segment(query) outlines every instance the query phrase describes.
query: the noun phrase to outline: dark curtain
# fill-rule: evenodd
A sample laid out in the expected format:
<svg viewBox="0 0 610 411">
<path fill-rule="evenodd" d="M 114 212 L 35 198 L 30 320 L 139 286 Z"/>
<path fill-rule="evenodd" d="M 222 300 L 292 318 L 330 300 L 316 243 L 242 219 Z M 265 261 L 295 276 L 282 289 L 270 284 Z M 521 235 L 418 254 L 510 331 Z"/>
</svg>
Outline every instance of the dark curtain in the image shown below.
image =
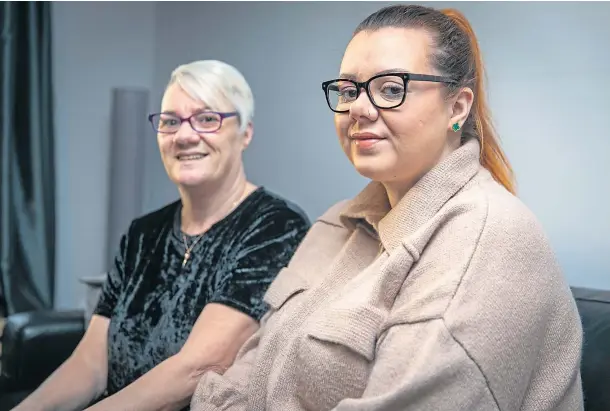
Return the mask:
<svg viewBox="0 0 610 411">
<path fill-rule="evenodd" d="M 0 263 L 1 295 L 4 315 L 31 310 L 52 308 L 55 283 L 55 206 L 54 149 L 52 101 L 50 2 L 0 2 L 1 70 L 0 93 L 0 188 L 1 194 L 0 213 Z"/>
</svg>

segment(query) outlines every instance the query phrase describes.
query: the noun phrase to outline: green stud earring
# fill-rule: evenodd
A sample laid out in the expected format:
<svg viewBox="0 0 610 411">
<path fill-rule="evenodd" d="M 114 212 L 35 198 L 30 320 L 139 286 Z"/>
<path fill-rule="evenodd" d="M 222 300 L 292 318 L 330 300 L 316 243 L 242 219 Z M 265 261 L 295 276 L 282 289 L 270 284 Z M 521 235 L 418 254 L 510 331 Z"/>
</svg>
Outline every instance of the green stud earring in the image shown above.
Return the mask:
<svg viewBox="0 0 610 411">
<path fill-rule="evenodd" d="M 452 128 L 454 132 L 456 132 L 460 130 L 460 126 L 459 123 L 455 122 L 457 123 L 453 124 Z"/>
</svg>

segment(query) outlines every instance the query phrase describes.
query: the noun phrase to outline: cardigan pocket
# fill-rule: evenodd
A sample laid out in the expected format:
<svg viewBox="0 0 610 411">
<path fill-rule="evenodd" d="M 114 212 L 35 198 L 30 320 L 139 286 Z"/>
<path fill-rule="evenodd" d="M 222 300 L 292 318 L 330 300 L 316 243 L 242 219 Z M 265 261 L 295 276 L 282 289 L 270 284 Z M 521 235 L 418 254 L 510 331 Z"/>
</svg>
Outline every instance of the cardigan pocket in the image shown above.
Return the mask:
<svg viewBox="0 0 610 411">
<path fill-rule="evenodd" d="M 359 398 L 365 390 L 371 367 L 374 361 L 377 341 L 385 315 L 374 307 L 362 305 L 355 307 L 334 307 L 322 310 L 305 324 L 304 336 L 299 345 L 297 357 L 297 382 L 299 399 L 307 409 L 325 410 L 333 408 L 344 398 Z"/>
</svg>

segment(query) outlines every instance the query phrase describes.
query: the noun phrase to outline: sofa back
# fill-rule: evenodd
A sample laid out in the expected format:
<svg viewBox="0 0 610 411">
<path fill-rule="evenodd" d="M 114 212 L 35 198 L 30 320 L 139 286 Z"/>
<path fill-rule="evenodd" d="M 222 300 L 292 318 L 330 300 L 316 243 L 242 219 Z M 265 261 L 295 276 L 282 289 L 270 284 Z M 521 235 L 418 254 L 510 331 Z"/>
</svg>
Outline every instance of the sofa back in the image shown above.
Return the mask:
<svg viewBox="0 0 610 411">
<path fill-rule="evenodd" d="M 577 304 L 584 330 L 584 344 L 581 368 L 586 411 L 610 411 L 610 291 L 573 287 L 572 291 Z"/>
</svg>

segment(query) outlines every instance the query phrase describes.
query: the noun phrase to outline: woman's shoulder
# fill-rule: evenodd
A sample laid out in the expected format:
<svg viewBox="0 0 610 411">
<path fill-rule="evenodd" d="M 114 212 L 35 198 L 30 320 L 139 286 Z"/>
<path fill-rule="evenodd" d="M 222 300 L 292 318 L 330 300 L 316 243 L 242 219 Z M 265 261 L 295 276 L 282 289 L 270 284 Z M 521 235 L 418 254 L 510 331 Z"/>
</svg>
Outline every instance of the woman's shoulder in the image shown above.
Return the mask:
<svg viewBox="0 0 610 411">
<path fill-rule="evenodd" d="M 310 221 L 305 211 L 296 203 L 264 187 L 259 187 L 244 201 L 243 206 L 238 211 L 242 216 L 246 216 L 248 221 L 254 225 L 261 224 L 259 222 L 272 220 L 279 223 L 283 223 L 290 222 L 298 225 L 309 226 Z"/>
<path fill-rule="evenodd" d="M 480 241 L 486 238 L 490 241 L 490 245 L 507 246 L 511 243 L 522 248 L 524 241 L 529 246 L 543 247 L 550 253 L 550 243 L 543 226 L 538 218 L 522 199 L 511 193 L 493 179 L 488 172 L 483 172 L 479 177 L 474 179 L 474 183 L 470 190 L 465 190 L 463 202 L 470 202 L 473 210 L 482 218 L 481 236 Z"/>
<path fill-rule="evenodd" d="M 435 306 L 433 312 L 438 316 L 443 312 L 455 314 L 461 312 L 463 307 L 470 307 L 473 300 L 491 303 L 487 310 L 488 314 L 498 307 L 496 300 L 520 300 L 514 307 L 531 312 L 541 309 L 553 299 L 569 297 L 569 291 L 561 268 L 550 241 L 541 223 L 523 201 L 506 190 L 489 175 L 484 172 L 474 178 L 444 205 L 441 210 L 411 236 L 404 240 L 406 248 L 417 251 L 418 262 L 406 286 L 417 280 L 421 296 L 415 297 L 406 292 L 404 303 L 409 306 L 408 313 L 421 313 L 425 311 L 419 307 L 413 309 L 414 304 L 425 304 L 433 296 L 444 295 L 444 305 Z M 542 294 L 549 298 L 540 298 Z M 493 315 L 502 315 L 497 311 Z"/>
<path fill-rule="evenodd" d="M 468 250 L 462 263 L 463 271 L 459 286 L 454 296 L 458 301 L 460 296 L 471 296 L 476 293 L 483 302 L 490 296 L 508 300 L 515 298 L 515 307 L 519 306 L 522 310 L 533 309 L 542 309 L 546 304 L 554 303 L 559 299 L 569 302 L 571 296 L 567 282 L 551 242 L 542 223 L 524 201 L 509 192 L 492 178 L 483 174 L 472 186 L 463 193 L 463 198 L 456 197 L 456 205 L 450 208 L 454 210 L 462 209 L 464 215 L 471 214 L 476 218 L 467 217 L 457 226 L 461 230 L 450 230 L 458 241 L 452 244 L 452 251 Z M 469 232 L 468 241 L 460 236 L 462 232 Z M 477 222 L 471 225 L 467 222 Z"/>
<path fill-rule="evenodd" d="M 523 201 L 491 179 L 478 183 L 472 194 L 480 199 L 474 203 L 484 217 L 476 240 L 468 250 L 468 255 L 459 269 L 461 275 L 454 277 L 456 286 L 442 316 L 444 322 L 452 336 L 490 376 L 498 362 L 520 362 L 525 369 L 528 362 L 537 361 L 542 357 L 546 357 L 537 367 L 551 367 L 552 358 L 557 354 L 571 361 L 580 349 L 581 339 L 580 318 L 567 280 L 543 226 L 534 213 Z M 556 335 L 562 335 L 558 341 Z"/>
<path fill-rule="evenodd" d="M 390 323 L 399 324 L 433 320 L 441 320 L 452 336 L 476 361 L 493 363 L 499 353 L 505 353 L 503 345 L 509 344 L 515 348 L 529 346 L 534 350 L 540 350 L 540 344 L 553 344 L 547 338 L 555 332 L 564 332 L 574 339 L 574 347 L 578 346 L 579 318 L 570 289 L 549 239 L 541 223 L 523 201 L 506 190 L 483 172 L 455 195 L 433 219 L 436 225 L 417 232 L 428 239 L 420 253 L 415 253 L 418 259 L 396 300 Z M 409 250 L 416 250 L 423 237 L 416 237 L 408 246 Z"/>
<path fill-rule="evenodd" d="M 168 225 L 171 226 L 174 220 L 175 216 L 179 209 L 181 204 L 180 199 L 154 210 L 146 213 L 132 220 L 128 232 L 128 236 L 137 236 L 142 234 L 155 233 L 159 230 Z"/>
</svg>

